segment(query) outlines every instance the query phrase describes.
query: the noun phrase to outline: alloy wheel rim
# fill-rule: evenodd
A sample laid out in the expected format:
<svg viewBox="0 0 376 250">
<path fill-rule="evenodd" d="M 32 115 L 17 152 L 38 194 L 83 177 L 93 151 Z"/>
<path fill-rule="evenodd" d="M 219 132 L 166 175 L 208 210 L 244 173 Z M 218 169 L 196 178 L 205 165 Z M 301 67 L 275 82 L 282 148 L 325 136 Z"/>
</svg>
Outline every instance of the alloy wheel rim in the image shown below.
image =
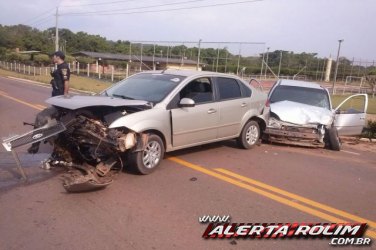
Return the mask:
<svg viewBox="0 0 376 250">
<path fill-rule="evenodd" d="M 144 151 L 143 152 L 143 163 L 145 167 L 149 169 L 153 168 L 159 163 L 161 156 L 161 147 L 158 142 L 154 141 L 152 141 L 148 143 Z"/>
<path fill-rule="evenodd" d="M 246 135 L 246 140 L 249 145 L 252 145 L 256 143 L 258 138 L 259 133 L 257 127 L 255 125 L 251 125 L 247 130 Z"/>
</svg>

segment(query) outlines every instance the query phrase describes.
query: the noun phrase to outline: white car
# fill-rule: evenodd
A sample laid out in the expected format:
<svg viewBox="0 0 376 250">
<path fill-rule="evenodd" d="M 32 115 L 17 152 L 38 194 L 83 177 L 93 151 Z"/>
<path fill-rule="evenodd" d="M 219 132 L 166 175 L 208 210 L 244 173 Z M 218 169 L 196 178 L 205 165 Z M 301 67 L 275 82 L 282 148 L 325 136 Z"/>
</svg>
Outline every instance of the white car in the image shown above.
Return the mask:
<svg viewBox="0 0 376 250">
<path fill-rule="evenodd" d="M 340 150 L 341 145 L 339 135 L 345 135 L 352 136 L 361 134 L 365 121 L 368 99 L 367 94 L 358 94 L 348 97 L 337 107 L 333 109 L 330 95 L 327 89 L 316 83 L 292 80 L 278 80 L 273 86 L 268 95 L 268 99 L 263 114 L 267 125 L 264 134 L 264 139 L 273 142 L 305 146 L 315 146 L 320 147 L 327 146 L 333 150 Z"/>
</svg>

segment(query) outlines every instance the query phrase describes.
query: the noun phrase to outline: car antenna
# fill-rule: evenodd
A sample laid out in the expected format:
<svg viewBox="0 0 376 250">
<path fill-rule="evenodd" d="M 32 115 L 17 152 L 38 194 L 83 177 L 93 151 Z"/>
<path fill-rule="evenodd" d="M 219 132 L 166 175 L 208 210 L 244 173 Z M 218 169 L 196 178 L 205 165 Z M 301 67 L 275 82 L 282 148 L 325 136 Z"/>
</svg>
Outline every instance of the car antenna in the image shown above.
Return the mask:
<svg viewBox="0 0 376 250">
<path fill-rule="evenodd" d="M 165 71 L 169 68 L 166 67 L 163 71 L 162 69 L 162 73 L 161 71 L 162 74 L 166 72 Z"/>
</svg>

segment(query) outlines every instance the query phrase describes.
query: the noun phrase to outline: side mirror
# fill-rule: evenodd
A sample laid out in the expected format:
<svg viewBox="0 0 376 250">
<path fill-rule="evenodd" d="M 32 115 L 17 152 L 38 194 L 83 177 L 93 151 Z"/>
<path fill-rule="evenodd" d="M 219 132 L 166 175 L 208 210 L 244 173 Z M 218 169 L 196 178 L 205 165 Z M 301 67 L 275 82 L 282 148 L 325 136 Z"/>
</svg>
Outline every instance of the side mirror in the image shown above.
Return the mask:
<svg viewBox="0 0 376 250">
<path fill-rule="evenodd" d="M 189 98 L 182 98 L 180 102 L 179 103 L 179 107 L 194 107 L 195 105 L 195 101 Z"/>
</svg>

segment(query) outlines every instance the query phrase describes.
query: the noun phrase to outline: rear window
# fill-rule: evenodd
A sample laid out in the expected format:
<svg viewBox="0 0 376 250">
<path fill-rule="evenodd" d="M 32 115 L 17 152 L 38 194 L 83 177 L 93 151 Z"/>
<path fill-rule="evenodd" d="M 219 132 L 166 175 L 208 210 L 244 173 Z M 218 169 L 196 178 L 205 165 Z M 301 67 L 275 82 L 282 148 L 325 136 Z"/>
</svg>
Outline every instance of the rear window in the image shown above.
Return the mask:
<svg viewBox="0 0 376 250">
<path fill-rule="evenodd" d="M 252 93 L 252 90 L 247 86 L 243 83 L 239 81 L 238 82 L 241 87 L 242 93 L 243 95 L 241 96 L 246 97 L 251 97 Z"/>
<path fill-rule="evenodd" d="M 238 83 L 235 79 L 227 78 L 217 78 L 217 84 L 219 92 L 219 96 L 220 100 L 232 99 L 241 97 L 241 92 L 240 87 Z"/>
<path fill-rule="evenodd" d="M 274 90 L 270 98 L 270 103 L 273 103 L 287 100 L 288 101 L 296 102 L 323 108 L 330 109 L 330 105 L 329 98 L 327 92 L 323 89 L 317 89 L 301 87 L 278 85 Z"/>
</svg>

